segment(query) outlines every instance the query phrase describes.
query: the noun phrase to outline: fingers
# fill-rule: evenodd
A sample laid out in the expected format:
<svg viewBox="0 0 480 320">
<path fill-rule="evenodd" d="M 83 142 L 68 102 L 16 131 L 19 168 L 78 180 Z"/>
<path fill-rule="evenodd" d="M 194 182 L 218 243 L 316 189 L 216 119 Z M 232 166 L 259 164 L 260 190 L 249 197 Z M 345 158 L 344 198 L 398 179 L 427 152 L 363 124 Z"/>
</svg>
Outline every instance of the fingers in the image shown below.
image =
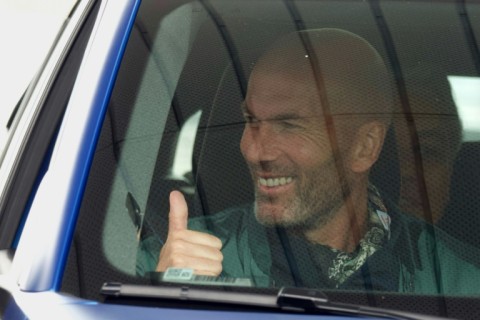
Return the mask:
<svg viewBox="0 0 480 320">
<path fill-rule="evenodd" d="M 217 276 L 222 272 L 222 266 L 223 256 L 219 248 L 206 245 L 197 244 L 188 240 L 180 239 L 170 240 L 170 243 L 163 248 L 160 254 L 160 262 L 157 267 L 157 271 L 165 272 L 168 267 L 185 268 L 189 268 L 194 269 L 195 274 L 213 275 Z"/>
<path fill-rule="evenodd" d="M 222 269 L 223 254 L 221 253 L 222 243 L 220 239 L 210 234 L 188 230 L 188 208 L 184 197 L 179 191 L 173 191 L 170 195 L 170 201 L 169 224 L 167 240 L 161 250 L 159 260 L 156 271 L 163 272 L 170 267 L 193 269 L 196 274 L 217 276 L 221 273 Z"/>
<path fill-rule="evenodd" d="M 214 261 L 222 262 L 223 256 L 219 249 L 217 248 L 207 246 L 188 243 L 183 243 L 178 241 L 176 245 L 178 252 L 181 252 L 181 250 L 184 250 L 185 255 L 189 255 L 193 258 L 201 258 Z"/>
<path fill-rule="evenodd" d="M 216 248 L 221 249 L 222 245 L 221 241 L 216 237 L 205 233 L 187 230 L 188 218 L 188 208 L 184 196 L 179 191 L 172 191 L 170 194 L 169 230 L 167 238 L 174 240 L 177 239 L 183 239 L 192 243 L 195 243 L 207 246 L 211 246 Z"/>
<path fill-rule="evenodd" d="M 176 234 L 168 238 L 166 243 L 160 253 L 160 257 L 156 271 L 165 272 L 169 267 L 184 268 L 188 268 L 193 269 L 196 274 L 219 276 L 222 270 L 223 255 L 220 250 L 221 248 L 221 240 L 208 234 L 194 231 L 185 230 L 174 233 Z"/>
<path fill-rule="evenodd" d="M 170 235 L 169 236 L 171 241 L 182 240 L 190 243 L 195 244 L 211 247 L 220 250 L 222 247 L 222 243 L 220 239 L 215 236 L 205 233 L 196 231 L 188 230 L 184 230 L 182 231 L 178 231 Z"/>
<path fill-rule="evenodd" d="M 170 262 L 168 267 L 162 270 L 162 268 L 160 265 L 157 267 L 157 271 L 164 272 L 170 267 L 179 268 L 188 268 L 194 270 L 194 274 L 201 275 L 219 276 L 222 271 L 222 266 L 221 261 L 213 261 L 209 259 L 200 258 L 196 258 L 186 255 L 185 256 L 176 254 Z"/>
<path fill-rule="evenodd" d="M 188 208 L 184 196 L 178 191 L 172 191 L 170 194 L 170 201 L 169 224 L 169 234 L 176 231 L 187 230 L 188 212 Z"/>
</svg>

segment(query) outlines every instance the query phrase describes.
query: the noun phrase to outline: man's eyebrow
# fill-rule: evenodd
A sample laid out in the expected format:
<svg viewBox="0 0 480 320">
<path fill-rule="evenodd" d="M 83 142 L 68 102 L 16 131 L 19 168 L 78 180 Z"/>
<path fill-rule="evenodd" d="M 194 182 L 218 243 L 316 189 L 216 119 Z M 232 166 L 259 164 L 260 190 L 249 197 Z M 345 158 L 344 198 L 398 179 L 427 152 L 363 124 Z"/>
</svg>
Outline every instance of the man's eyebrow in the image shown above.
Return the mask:
<svg viewBox="0 0 480 320">
<path fill-rule="evenodd" d="M 303 117 L 300 117 L 297 113 L 289 112 L 290 113 L 286 113 L 278 114 L 268 119 L 260 119 L 263 120 L 276 120 L 276 121 L 296 119 L 300 119 Z M 248 107 L 244 100 L 241 104 L 242 113 L 245 115 L 254 116 L 250 111 L 248 108 Z"/>
</svg>

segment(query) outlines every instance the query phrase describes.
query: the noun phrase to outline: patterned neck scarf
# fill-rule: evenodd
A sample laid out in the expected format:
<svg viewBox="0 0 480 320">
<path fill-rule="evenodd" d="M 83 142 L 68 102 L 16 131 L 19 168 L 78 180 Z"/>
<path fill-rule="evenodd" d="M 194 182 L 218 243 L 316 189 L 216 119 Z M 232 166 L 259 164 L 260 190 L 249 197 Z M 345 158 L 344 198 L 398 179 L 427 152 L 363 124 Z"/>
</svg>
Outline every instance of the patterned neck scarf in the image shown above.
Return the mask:
<svg viewBox="0 0 480 320">
<path fill-rule="evenodd" d="M 337 288 L 363 265 L 368 258 L 384 245 L 384 244 L 390 237 L 390 218 L 378 192 L 376 188 L 370 184 L 368 190 L 368 208 L 369 218 L 367 226 L 368 230 L 355 251 L 350 253 L 343 252 L 337 249 L 329 248 L 336 256 L 332 261 L 331 265 L 328 269 L 328 277 L 336 283 Z"/>
</svg>

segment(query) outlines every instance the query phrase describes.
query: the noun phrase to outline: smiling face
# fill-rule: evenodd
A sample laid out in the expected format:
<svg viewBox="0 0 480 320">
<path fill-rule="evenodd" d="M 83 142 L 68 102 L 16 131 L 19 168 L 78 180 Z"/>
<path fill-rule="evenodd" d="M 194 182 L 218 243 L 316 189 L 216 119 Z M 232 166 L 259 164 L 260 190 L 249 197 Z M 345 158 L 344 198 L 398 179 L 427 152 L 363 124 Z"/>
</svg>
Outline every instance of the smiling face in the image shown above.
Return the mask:
<svg viewBox="0 0 480 320">
<path fill-rule="evenodd" d="M 342 187 L 346 187 L 346 178 L 340 178 L 337 171 L 329 138 L 319 104 L 318 96 L 311 77 L 295 74 L 285 74 L 264 72 L 260 70 L 253 73 L 250 79 L 247 96 L 244 105 L 244 112 L 247 121 L 241 141 L 241 151 L 250 169 L 255 186 L 256 196 L 256 216 L 259 222 L 268 225 L 292 226 L 309 228 L 325 224 L 342 204 L 344 200 Z"/>
<path fill-rule="evenodd" d="M 388 125 L 390 113 L 389 86 L 388 73 L 378 53 L 363 39 L 346 31 L 335 29 L 320 29 L 290 34 L 280 39 L 258 60 L 250 77 L 246 98 L 243 106 L 246 124 L 241 141 L 241 151 L 250 169 L 254 181 L 256 196 L 256 217 L 262 224 L 317 229 L 335 217 L 348 224 L 347 218 L 355 215 L 352 211 L 366 211 L 368 173 L 382 147 L 385 129 Z M 353 200 L 348 211 L 344 205 L 347 198 Z M 385 117 L 386 121 L 378 120 L 378 116 Z"/>
</svg>

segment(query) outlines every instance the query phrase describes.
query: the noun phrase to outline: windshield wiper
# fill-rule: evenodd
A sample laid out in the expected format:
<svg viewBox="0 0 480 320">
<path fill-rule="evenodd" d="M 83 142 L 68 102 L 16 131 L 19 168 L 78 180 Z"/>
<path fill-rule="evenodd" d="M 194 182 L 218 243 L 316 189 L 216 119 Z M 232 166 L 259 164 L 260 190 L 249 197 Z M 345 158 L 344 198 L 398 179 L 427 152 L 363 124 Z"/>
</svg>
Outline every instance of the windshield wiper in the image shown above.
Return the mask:
<svg viewBox="0 0 480 320">
<path fill-rule="evenodd" d="M 329 301 L 325 294 L 317 290 L 302 288 L 281 288 L 277 297 L 277 305 L 283 309 L 292 308 L 299 308 L 313 313 L 318 312 L 329 314 L 367 316 L 379 318 L 407 320 L 434 320 L 447 319 L 440 317 L 416 314 L 407 312 L 381 308 L 334 302 Z"/>
<path fill-rule="evenodd" d="M 156 286 L 125 284 L 109 282 L 102 286 L 101 292 L 106 298 L 106 302 L 119 302 L 123 299 L 147 299 L 177 301 L 187 301 L 212 305 L 230 305 L 274 309 L 271 311 L 280 311 L 299 312 L 312 314 L 362 316 L 369 316 L 378 318 L 411 320 L 422 319 L 446 319 L 437 317 L 379 308 L 331 302 L 323 292 L 317 290 L 300 288 L 282 288 L 275 294 L 263 294 L 248 292 L 205 289 L 188 286 Z"/>
</svg>

